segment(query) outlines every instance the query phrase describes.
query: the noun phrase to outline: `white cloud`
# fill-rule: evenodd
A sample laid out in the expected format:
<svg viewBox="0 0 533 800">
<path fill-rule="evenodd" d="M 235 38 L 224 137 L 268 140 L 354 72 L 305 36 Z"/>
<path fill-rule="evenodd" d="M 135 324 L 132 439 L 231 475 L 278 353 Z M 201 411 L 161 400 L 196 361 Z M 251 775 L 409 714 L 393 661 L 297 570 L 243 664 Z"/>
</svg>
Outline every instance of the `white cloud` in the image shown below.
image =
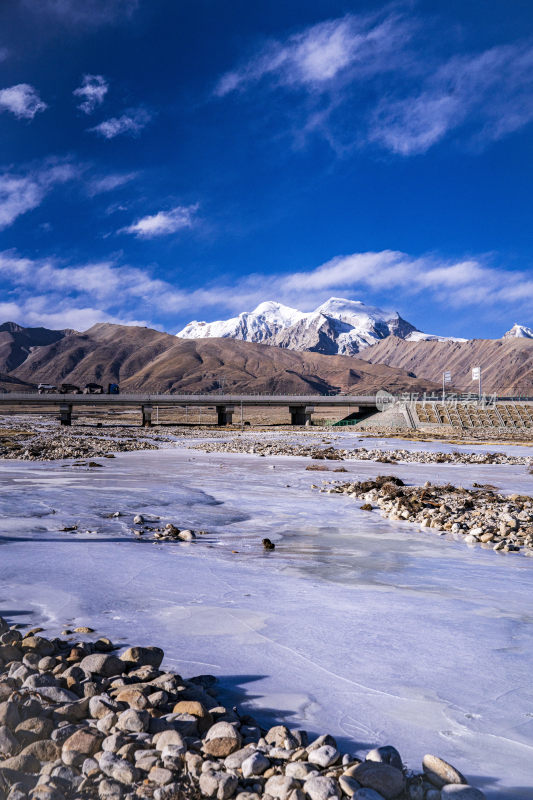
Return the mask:
<svg viewBox="0 0 533 800">
<path fill-rule="evenodd" d="M 23 0 L 24 4 L 34 13 L 39 13 L 54 17 L 59 21 L 69 25 L 88 27 L 94 27 L 119 21 L 129 19 L 138 7 L 140 0 Z"/>
<path fill-rule="evenodd" d="M 529 123 L 533 118 L 533 44 L 523 43 L 491 48 L 479 54 L 454 57 L 442 65 L 426 79 L 418 91 L 400 99 L 382 101 L 376 110 L 370 128 L 370 138 L 396 153 L 407 155 L 425 152 L 452 131 L 470 122 L 475 124 L 477 131 L 474 136 L 479 141 L 497 140 Z"/>
<path fill-rule="evenodd" d="M 0 112 L 5 111 L 13 113 L 17 118 L 28 119 L 33 119 L 37 113 L 42 112 L 48 107 L 40 98 L 38 93 L 35 88 L 28 84 L 24 83 L 0 90 Z"/>
<path fill-rule="evenodd" d="M 48 161 L 24 174 L 19 174 L 7 172 L 0 173 L 0 230 L 9 226 L 21 215 L 39 206 L 50 191 L 57 185 L 70 181 L 78 176 L 78 169 L 73 165 L 67 162 L 58 162 Z"/>
<path fill-rule="evenodd" d="M 143 217 L 133 224 L 118 231 L 133 234 L 140 238 L 150 238 L 162 235 L 167 235 L 186 228 L 191 228 L 195 223 L 198 204 L 186 206 L 179 205 L 168 211 L 161 211 L 153 215 Z"/>
<path fill-rule="evenodd" d="M 129 110 L 119 117 L 111 118 L 89 129 L 90 132 L 94 132 L 109 140 L 121 135 L 138 136 L 140 133 L 152 119 L 152 114 L 142 108 L 138 108 Z"/>
<path fill-rule="evenodd" d="M 88 115 L 92 114 L 103 102 L 110 86 L 102 75 L 84 75 L 81 86 L 74 90 L 73 95 L 83 100 L 78 106 L 79 110 Z"/>
<path fill-rule="evenodd" d="M 137 177 L 137 173 L 113 173 L 111 174 L 94 178 L 89 181 L 87 189 L 90 196 L 94 196 L 100 194 L 109 192 L 119 188 L 132 181 Z"/>
<path fill-rule="evenodd" d="M 314 91 L 330 88 L 332 80 L 339 78 L 364 78 L 394 69 L 411 35 L 411 24 L 396 15 L 390 15 L 384 18 L 377 15 L 349 15 L 319 23 L 290 36 L 286 40 L 269 42 L 249 61 L 238 68 L 223 75 L 215 87 L 215 94 L 222 96 L 267 78 L 276 85 L 294 88 L 304 87 Z"/>
<path fill-rule="evenodd" d="M 154 321 L 186 315 L 190 318 L 218 318 L 226 312 L 232 314 L 254 307 L 266 299 L 275 299 L 303 310 L 312 310 L 333 294 L 373 303 L 379 297 L 378 304 L 393 307 L 409 319 L 409 309 L 415 297 L 423 298 L 426 308 L 469 309 L 479 317 L 505 316 L 505 325 L 510 315 L 530 321 L 533 298 L 533 281 L 527 271 L 498 269 L 483 257 L 447 261 L 432 254 L 418 257 L 397 251 L 386 250 L 339 256 L 313 269 L 294 273 L 250 274 L 232 281 L 212 283 L 193 290 L 184 289 L 172 282 L 152 277 L 148 270 L 118 263 L 114 260 L 71 265 L 56 258 L 42 259 L 25 258 L 14 252 L 0 253 L 0 277 L 4 286 L 4 303 L 0 305 L 0 321 L 9 319 L 26 324 L 40 324 L 51 327 L 72 327 L 79 330 L 101 321 L 153 325 Z"/>
<path fill-rule="evenodd" d="M 222 76 L 215 87 L 215 95 L 222 97 L 238 92 L 278 90 L 299 94 L 287 118 L 297 144 L 311 134 L 322 136 L 340 154 L 356 147 L 375 145 L 401 156 L 423 153 L 452 133 L 459 130 L 467 142 L 483 146 L 522 128 L 533 120 L 533 41 L 527 40 L 496 46 L 479 52 L 454 54 L 451 36 L 447 55 L 443 54 L 446 31 L 439 30 L 438 47 L 414 17 L 392 11 L 390 6 L 380 15 L 348 15 L 308 27 L 281 40 L 267 42 L 252 58 Z"/>
<path fill-rule="evenodd" d="M 1 62 L 7 59 L 9 55 L 9 50 L 5 47 L 0 47 L 0 62 Z"/>
</svg>

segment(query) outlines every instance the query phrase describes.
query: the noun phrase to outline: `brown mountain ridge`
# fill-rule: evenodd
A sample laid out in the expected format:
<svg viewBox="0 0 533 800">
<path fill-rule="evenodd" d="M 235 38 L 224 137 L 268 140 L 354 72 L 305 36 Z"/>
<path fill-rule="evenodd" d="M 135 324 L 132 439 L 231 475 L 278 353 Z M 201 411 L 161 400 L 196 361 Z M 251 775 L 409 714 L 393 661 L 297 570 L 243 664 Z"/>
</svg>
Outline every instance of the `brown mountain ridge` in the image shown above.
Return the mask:
<svg viewBox="0 0 533 800">
<path fill-rule="evenodd" d="M 100 323 L 82 333 L 66 332 L 50 344 L 34 346 L 24 361 L 8 373 L 17 379 L 33 383 L 71 383 L 81 386 L 90 381 L 101 383 L 118 382 L 122 391 L 179 392 L 220 392 L 317 394 L 335 391 L 372 393 L 383 387 L 391 391 L 420 391 L 434 386 L 429 381 L 414 378 L 401 369 L 381 364 L 371 364 L 359 358 L 294 351 L 231 339 L 183 339 L 148 328 Z"/>
</svg>

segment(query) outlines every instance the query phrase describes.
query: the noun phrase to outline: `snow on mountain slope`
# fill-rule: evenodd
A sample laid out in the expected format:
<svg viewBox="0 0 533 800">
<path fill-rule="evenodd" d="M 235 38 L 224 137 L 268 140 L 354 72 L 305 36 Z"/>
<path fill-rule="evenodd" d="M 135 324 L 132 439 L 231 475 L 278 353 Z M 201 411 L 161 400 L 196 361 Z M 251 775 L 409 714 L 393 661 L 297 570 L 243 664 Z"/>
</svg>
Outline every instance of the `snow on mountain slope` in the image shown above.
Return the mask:
<svg viewBox="0 0 533 800">
<path fill-rule="evenodd" d="M 464 342 L 468 341 L 467 339 L 458 337 L 454 337 L 426 334 L 422 332 L 418 331 L 414 331 L 404 338 L 408 341 L 412 341 L 416 342 L 421 341 L 435 341 L 444 342 L 448 341 L 457 342 Z"/>
<path fill-rule="evenodd" d="M 392 313 L 362 303 L 341 298 L 331 298 L 312 312 L 303 312 L 273 301 L 261 303 L 253 312 L 244 312 L 233 318 L 212 323 L 193 321 L 176 335 L 182 338 L 207 338 L 211 337 L 234 338 L 255 342 L 260 342 L 294 350 L 305 350 L 330 354 L 354 355 L 361 349 L 377 342 L 392 334 L 404 339 L 416 331 L 415 327 L 400 317 L 396 312 Z"/>
<path fill-rule="evenodd" d="M 305 314 L 282 304 L 271 301 L 261 303 L 253 312 L 243 312 L 236 317 L 224 320 L 209 323 L 201 321 L 192 321 L 181 331 L 176 335 L 181 338 L 232 338 L 254 342 L 263 342 L 270 339 L 283 329 L 297 323 Z"/>
<path fill-rule="evenodd" d="M 528 338 L 533 339 L 533 329 L 526 326 L 520 325 L 515 323 L 510 330 L 505 333 L 503 338 L 508 338 L 512 337 L 521 338 Z"/>
</svg>

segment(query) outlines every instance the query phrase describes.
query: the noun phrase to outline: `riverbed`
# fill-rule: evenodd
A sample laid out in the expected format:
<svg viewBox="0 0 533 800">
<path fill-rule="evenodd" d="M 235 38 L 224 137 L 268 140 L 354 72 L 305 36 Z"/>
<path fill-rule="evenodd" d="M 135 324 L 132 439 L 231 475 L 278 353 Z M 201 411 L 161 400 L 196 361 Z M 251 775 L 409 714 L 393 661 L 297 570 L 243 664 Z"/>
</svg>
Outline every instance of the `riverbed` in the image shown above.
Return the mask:
<svg viewBox="0 0 533 800">
<path fill-rule="evenodd" d="M 187 676 L 204 672 L 218 675 L 228 701 L 249 709 L 264 724 L 280 721 L 318 733 L 331 732 L 346 751 L 361 755 L 377 744 L 395 744 L 409 767 L 419 769 L 422 755 L 433 752 L 451 762 L 491 799 L 533 798 L 533 559 L 500 554 L 361 511 L 358 503 L 344 496 L 320 494 L 309 487 L 335 475 L 306 472 L 307 458 L 204 453 L 188 449 L 184 438 L 176 447 L 120 454 L 92 469 L 67 462 L 0 461 L 0 614 L 11 621 L 44 626 L 49 636 L 84 623 L 119 643 L 156 644 L 165 649 L 167 666 Z M 428 479 L 470 486 L 474 482 L 494 484 L 501 491 L 531 493 L 532 477 L 524 466 L 420 465 L 347 461 L 342 464 L 356 480 L 393 473 L 416 485 Z M 204 532 L 193 542 L 154 542 L 132 534 L 134 515 L 138 513 Z M 342 434 L 334 444 L 377 447 L 379 442 Z M 264 553 L 260 540 L 267 535 L 276 545 L 275 551 Z M 395 439 L 378 446 L 398 448 L 405 443 Z M 77 532 L 60 531 L 77 524 Z M 515 455 L 523 448 L 509 447 Z"/>
</svg>

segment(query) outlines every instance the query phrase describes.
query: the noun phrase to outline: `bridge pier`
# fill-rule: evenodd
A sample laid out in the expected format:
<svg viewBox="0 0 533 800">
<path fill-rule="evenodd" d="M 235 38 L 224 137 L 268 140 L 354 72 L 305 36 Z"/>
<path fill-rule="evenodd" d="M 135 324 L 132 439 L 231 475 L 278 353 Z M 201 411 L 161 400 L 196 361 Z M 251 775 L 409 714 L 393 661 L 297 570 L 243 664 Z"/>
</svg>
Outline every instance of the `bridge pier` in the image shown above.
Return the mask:
<svg viewBox="0 0 533 800">
<path fill-rule="evenodd" d="M 291 425 L 296 426 L 307 425 L 311 425 L 311 416 L 314 411 L 314 407 L 303 405 L 289 405 L 289 410 L 291 417 Z"/>
<path fill-rule="evenodd" d="M 217 419 L 217 425 L 219 426 L 232 425 L 232 418 L 234 410 L 234 405 L 216 405 Z"/>
<path fill-rule="evenodd" d="M 61 425 L 71 426 L 72 422 L 72 404 L 60 404 L 60 414 L 59 419 Z"/>
<path fill-rule="evenodd" d="M 150 427 L 152 423 L 152 405 L 146 405 L 142 404 L 142 423 L 143 427 Z"/>
</svg>

